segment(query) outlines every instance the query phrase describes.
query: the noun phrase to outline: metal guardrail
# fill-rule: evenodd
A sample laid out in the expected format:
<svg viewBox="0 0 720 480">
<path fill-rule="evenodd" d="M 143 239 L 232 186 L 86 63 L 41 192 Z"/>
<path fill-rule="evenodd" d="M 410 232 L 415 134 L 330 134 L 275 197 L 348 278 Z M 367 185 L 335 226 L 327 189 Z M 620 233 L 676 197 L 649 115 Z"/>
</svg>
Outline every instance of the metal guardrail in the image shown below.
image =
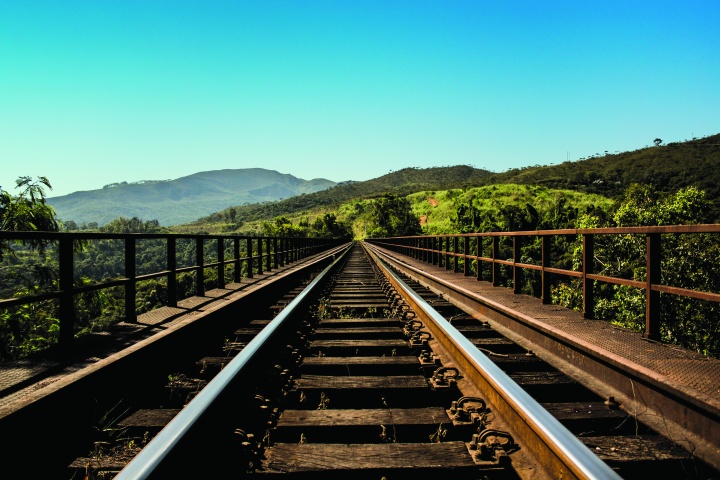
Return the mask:
<svg viewBox="0 0 720 480">
<path fill-rule="evenodd" d="M 196 273 L 195 296 L 205 295 L 205 269 L 217 268 L 217 288 L 225 288 L 225 268 L 230 265 L 234 266 L 233 281 L 237 283 L 241 281 L 243 269 L 247 278 L 263 273 L 340 244 L 340 240 L 288 237 L 259 237 L 227 235 L 173 234 L 124 234 L 57 232 L 20 232 L 0 231 L 0 242 L 14 241 L 23 242 L 42 242 L 57 250 L 58 264 L 57 271 L 58 289 L 40 294 L 11 298 L 0 299 L 0 308 L 9 308 L 54 299 L 59 302 L 59 320 L 60 328 L 58 345 L 62 353 L 68 353 L 73 349 L 75 320 L 76 316 L 74 301 L 75 296 L 82 293 L 112 287 L 124 287 L 125 322 L 137 322 L 136 304 L 137 282 L 164 277 L 167 282 L 168 307 L 177 307 L 177 277 L 179 273 L 192 272 Z M 74 265 L 77 248 L 84 242 L 98 240 L 121 240 L 124 244 L 124 277 L 80 286 L 75 285 L 75 270 Z M 165 241 L 166 261 L 166 270 L 137 275 L 137 242 L 144 239 Z M 188 239 L 195 242 L 195 265 L 177 267 L 177 243 L 178 239 Z M 216 241 L 216 261 L 205 263 L 205 243 Z M 232 258 L 226 258 L 226 245 L 232 245 Z"/>
<path fill-rule="evenodd" d="M 491 280 L 494 286 L 499 286 L 500 266 L 511 267 L 514 293 L 520 293 L 522 271 L 529 270 L 541 272 L 541 299 L 543 303 L 550 304 L 551 276 L 556 275 L 580 279 L 582 284 L 583 317 L 595 318 L 594 282 L 634 287 L 645 291 L 646 304 L 644 337 L 653 340 L 660 340 L 660 293 L 675 295 L 720 303 L 720 293 L 702 291 L 661 284 L 662 235 L 670 235 L 720 233 L 720 224 L 697 225 L 548 230 L 416 236 L 365 239 L 369 243 L 382 246 L 394 251 L 432 264 L 459 272 L 460 259 L 463 264 L 463 274 L 470 275 L 471 262 L 476 261 L 475 274 L 479 280 L 483 274 L 483 263 L 489 264 Z M 645 259 L 646 277 L 645 281 L 596 274 L 594 266 L 595 242 L 597 238 L 605 235 L 640 235 L 645 237 Z M 553 267 L 550 256 L 550 240 L 559 236 L 580 236 L 582 241 L 582 265 L 580 271 Z M 523 263 L 519 257 L 523 240 L 537 238 L 541 240 L 541 254 L 538 264 Z M 512 240 L 512 259 L 500 259 L 500 240 L 503 236 Z M 490 256 L 483 256 L 484 242 L 490 242 Z"/>
</svg>

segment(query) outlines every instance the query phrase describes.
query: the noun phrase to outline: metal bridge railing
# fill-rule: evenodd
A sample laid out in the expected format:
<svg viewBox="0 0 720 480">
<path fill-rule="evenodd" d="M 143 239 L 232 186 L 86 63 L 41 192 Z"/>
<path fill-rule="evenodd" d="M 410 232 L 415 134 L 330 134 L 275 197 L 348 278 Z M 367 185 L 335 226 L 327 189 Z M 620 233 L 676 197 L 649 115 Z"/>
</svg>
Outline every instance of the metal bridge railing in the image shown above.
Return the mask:
<svg viewBox="0 0 720 480">
<path fill-rule="evenodd" d="M 488 276 L 494 286 L 499 286 L 501 276 L 500 269 L 503 265 L 511 270 L 511 278 L 514 293 L 520 293 L 522 271 L 535 271 L 540 273 L 541 291 L 540 297 L 543 303 L 551 303 L 552 276 L 562 276 L 580 279 L 582 286 L 582 309 L 584 318 L 595 318 L 595 282 L 627 286 L 645 290 L 645 339 L 660 340 L 660 297 L 661 293 L 720 303 L 720 293 L 703 291 L 661 284 L 662 237 L 666 235 L 709 234 L 720 234 L 720 224 L 697 225 L 549 230 L 416 236 L 366 239 L 368 242 L 449 270 L 460 272 L 461 264 L 463 275 L 475 274 L 479 280 Z M 645 279 L 641 280 L 597 274 L 595 270 L 595 245 L 598 238 L 611 235 L 643 236 L 644 240 L 645 274 Z M 581 236 L 582 261 L 578 269 L 557 268 L 553 266 L 550 245 L 553 238 Z M 521 246 L 526 242 L 539 240 L 541 253 L 535 264 L 521 258 Z M 511 241 L 511 256 L 502 255 L 500 243 L 502 238 Z M 577 244 L 568 243 L 570 249 Z M 472 263 L 476 261 L 473 273 Z"/>
<path fill-rule="evenodd" d="M 136 301 L 138 282 L 164 277 L 167 283 L 167 306 L 176 307 L 178 298 L 178 275 L 185 272 L 195 272 L 195 296 L 205 295 L 205 269 L 217 269 L 217 288 L 226 288 L 226 266 L 233 266 L 233 282 L 239 283 L 242 277 L 251 278 L 255 274 L 260 274 L 341 244 L 339 240 L 310 238 L 185 234 L 128 234 L 53 232 L 18 232 L 0 231 L 0 243 L 7 245 L 12 242 L 42 242 L 47 250 L 57 251 L 56 283 L 57 289 L 33 295 L 0 299 L 0 310 L 50 300 L 57 300 L 59 304 L 58 313 L 60 327 L 58 345 L 62 353 L 69 353 L 73 347 L 76 318 L 75 297 L 79 294 L 114 287 L 124 287 L 125 322 L 137 322 Z M 124 245 L 124 276 L 85 285 L 76 285 L 75 259 L 85 243 L 99 240 L 111 240 L 122 241 Z M 138 259 L 137 244 L 139 240 L 153 240 L 165 243 L 166 269 L 159 271 L 138 273 Z M 194 264 L 179 267 L 177 263 L 177 242 L 180 238 L 195 242 Z M 216 241 L 217 248 L 215 258 L 206 262 L 206 243 Z"/>
</svg>

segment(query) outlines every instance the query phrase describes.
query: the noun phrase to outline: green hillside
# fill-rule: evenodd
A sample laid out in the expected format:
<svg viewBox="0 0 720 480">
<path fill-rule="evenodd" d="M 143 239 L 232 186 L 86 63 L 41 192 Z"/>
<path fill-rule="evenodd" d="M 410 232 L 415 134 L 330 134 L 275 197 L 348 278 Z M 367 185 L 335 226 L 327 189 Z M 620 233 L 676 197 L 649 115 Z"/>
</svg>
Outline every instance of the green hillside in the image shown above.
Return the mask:
<svg viewBox="0 0 720 480">
<path fill-rule="evenodd" d="M 471 188 L 462 190 L 433 191 L 418 192 L 409 196 L 413 212 L 420 220 L 423 233 L 431 234 L 479 231 L 574 227 L 574 221 L 579 214 L 597 210 L 610 211 L 614 205 L 614 201 L 602 195 L 555 189 L 538 186 L 505 184 Z M 473 226 L 471 219 L 473 214 L 478 219 Z M 511 225 L 512 221 L 525 224 Z M 471 205 L 474 211 L 468 211 Z"/>
<path fill-rule="evenodd" d="M 630 152 L 599 154 L 585 160 L 564 162 L 558 165 L 528 167 L 491 175 L 482 179 L 478 185 L 488 185 L 504 183 L 535 185 L 593 193 L 597 193 L 617 199 L 632 183 L 645 184 L 652 184 L 656 190 L 663 192 L 674 192 L 684 187 L 693 186 L 705 191 L 708 199 L 716 207 L 716 212 L 720 212 L 720 134 L 689 141 L 649 147 Z M 714 216 L 720 220 L 720 215 Z"/>
</svg>

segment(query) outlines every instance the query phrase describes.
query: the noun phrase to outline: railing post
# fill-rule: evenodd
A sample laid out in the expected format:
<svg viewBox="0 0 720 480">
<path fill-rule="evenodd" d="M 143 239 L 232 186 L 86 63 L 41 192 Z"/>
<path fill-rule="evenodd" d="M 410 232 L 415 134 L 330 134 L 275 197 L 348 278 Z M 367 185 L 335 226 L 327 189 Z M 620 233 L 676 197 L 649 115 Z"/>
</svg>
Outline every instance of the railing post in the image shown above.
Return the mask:
<svg viewBox="0 0 720 480">
<path fill-rule="evenodd" d="M 257 272 L 258 274 L 262 274 L 264 270 L 263 269 L 263 240 L 262 236 L 257 238 L 258 246 L 258 268 Z"/>
<path fill-rule="evenodd" d="M 265 237 L 266 264 L 266 271 L 271 271 L 273 267 L 272 262 L 273 258 L 272 245 L 272 238 L 270 237 Z"/>
<path fill-rule="evenodd" d="M 247 253 L 246 251 L 247 258 L 246 262 L 247 268 L 247 278 L 253 278 L 253 254 L 252 237 L 246 237 L 246 247 Z"/>
<path fill-rule="evenodd" d="M 235 262 L 234 263 L 234 279 L 233 277 L 235 283 L 241 283 L 241 274 L 242 262 L 238 259 L 240 259 L 240 237 L 235 236 L 233 240 L 233 253 Z"/>
<path fill-rule="evenodd" d="M 280 251 L 277 258 L 278 258 L 279 264 L 277 265 L 281 267 L 285 265 L 286 261 L 285 254 L 286 256 L 285 243 L 285 238 L 279 238 L 279 247 Z"/>
<path fill-rule="evenodd" d="M 464 276 L 469 276 L 470 272 L 469 268 L 470 264 L 468 260 L 468 254 L 470 237 L 462 237 L 463 250 L 462 248 L 463 258 L 463 272 Z"/>
<path fill-rule="evenodd" d="M 224 238 L 217 238 L 217 257 L 218 265 L 217 269 L 218 281 L 218 288 L 223 289 L 225 288 L 225 268 L 224 245 Z"/>
<path fill-rule="evenodd" d="M 453 272 L 458 274 L 459 270 L 459 259 L 458 255 L 459 241 L 459 237 L 455 236 L 453 238 Z"/>
<path fill-rule="evenodd" d="M 73 251 L 73 238 L 68 235 L 63 235 L 59 240 L 59 285 L 61 293 L 59 299 L 59 314 L 60 326 L 58 344 L 61 354 L 67 356 L 71 354 L 74 342 L 74 332 L 75 312 L 73 290 L 74 264 Z"/>
<path fill-rule="evenodd" d="M 583 266 L 582 276 L 583 292 L 583 318 L 592 319 L 594 318 L 594 301 L 593 280 L 589 279 L 588 276 L 594 273 L 594 234 L 583 234 L 583 256 L 582 260 Z"/>
<path fill-rule="evenodd" d="M 520 254 L 521 238 L 518 236 L 514 236 L 513 239 L 513 293 L 517 294 L 521 293 L 521 284 L 522 270 L 518 265 L 520 258 Z"/>
<path fill-rule="evenodd" d="M 541 238 L 541 291 L 541 300 L 543 304 L 551 304 L 551 274 L 546 272 L 546 268 L 550 267 L 550 253 L 549 236 L 544 234 Z"/>
<path fill-rule="evenodd" d="M 444 238 L 444 251 L 443 266 L 444 266 L 446 270 L 450 269 L 449 253 L 450 249 L 450 237 L 446 236 Z"/>
<path fill-rule="evenodd" d="M 268 262 L 268 270 L 276 269 L 278 265 L 277 262 L 277 248 L 276 237 L 268 237 L 267 241 L 268 257 L 267 264 Z"/>
<path fill-rule="evenodd" d="M 499 236 L 493 236 L 492 239 L 492 286 L 500 286 L 500 264 L 496 262 L 499 254 Z"/>
<path fill-rule="evenodd" d="M 479 235 L 475 236 L 476 242 L 475 252 L 476 262 L 476 278 L 478 281 L 482 280 L 482 276 L 483 268 L 482 261 L 479 259 L 482 255 L 482 239 L 484 238 Z"/>
<path fill-rule="evenodd" d="M 659 233 L 652 233 L 646 235 L 646 308 L 645 319 L 646 327 L 643 337 L 652 340 L 660 340 L 660 292 L 652 290 L 653 285 L 658 285 L 661 281 L 661 237 Z"/>
<path fill-rule="evenodd" d="M 177 275 L 176 271 L 177 267 L 177 256 L 176 237 L 170 235 L 167 239 L 167 268 L 168 270 L 167 285 L 168 307 L 177 307 Z"/>
<path fill-rule="evenodd" d="M 125 321 L 129 323 L 133 323 L 137 321 L 136 307 L 135 303 L 136 299 L 136 239 L 132 236 L 125 236 L 125 275 L 126 279 L 125 292 Z"/>
<path fill-rule="evenodd" d="M 196 236 L 196 261 L 197 265 L 196 286 L 196 296 L 205 296 L 204 275 L 204 239 L 200 236 Z"/>
</svg>

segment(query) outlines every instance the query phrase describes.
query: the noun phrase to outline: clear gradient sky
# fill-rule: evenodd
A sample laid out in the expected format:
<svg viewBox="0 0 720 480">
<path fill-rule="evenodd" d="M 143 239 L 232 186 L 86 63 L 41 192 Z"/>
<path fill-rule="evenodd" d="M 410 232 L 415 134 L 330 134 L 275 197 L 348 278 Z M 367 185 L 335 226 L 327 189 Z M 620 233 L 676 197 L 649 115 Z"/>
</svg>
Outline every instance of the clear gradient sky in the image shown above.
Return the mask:
<svg viewBox="0 0 720 480">
<path fill-rule="evenodd" d="M 402 168 L 466 164 L 499 172 L 516 167 L 557 163 L 599 153 L 632 150 L 650 145 L 656 137 L 671 142 L 720 133 L 720 0 L 433 1 L 169 0 L 0 0 L 0 186 L 12 192 L 16 177 L 46 175 L 54 186 L 49 197 L 98 188 L 111 182 L 172 179 L 207 170 L 261 167 L 307 179 L 367 180 Z"/>
</svg>

